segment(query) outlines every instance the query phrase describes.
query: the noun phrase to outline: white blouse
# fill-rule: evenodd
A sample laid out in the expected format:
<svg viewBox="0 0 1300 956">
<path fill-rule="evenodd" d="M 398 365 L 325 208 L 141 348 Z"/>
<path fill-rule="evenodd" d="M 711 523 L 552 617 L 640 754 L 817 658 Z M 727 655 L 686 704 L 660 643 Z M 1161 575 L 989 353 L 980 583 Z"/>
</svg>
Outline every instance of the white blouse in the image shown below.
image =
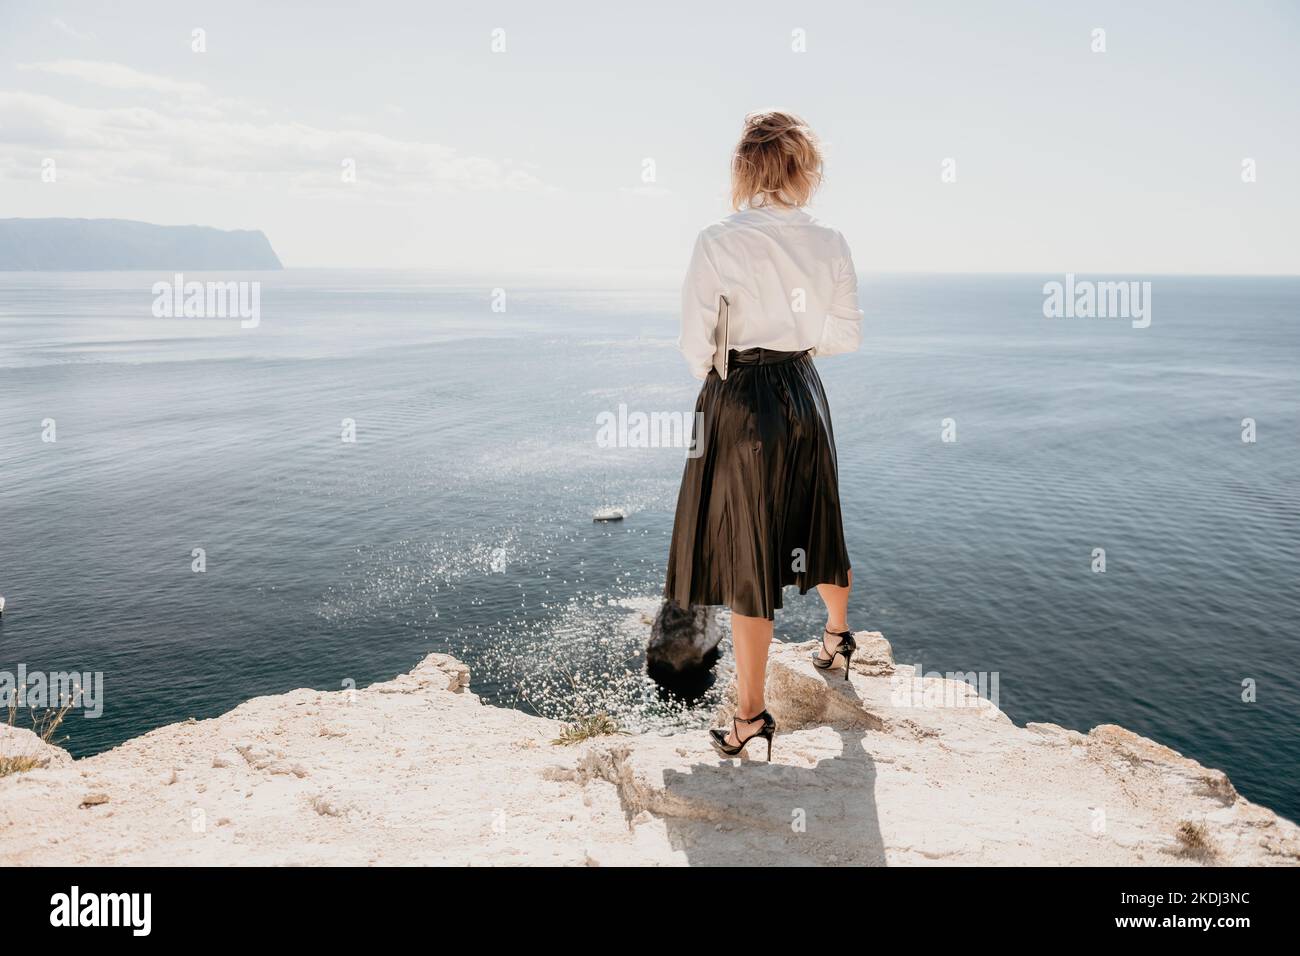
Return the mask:
<svg viewBox="0 0 1300 956">
<path fill-rule="evenodd" d="M 698 235 L 682 290 L 681 328 L 678 344 L 694 377 L 705 380 L 711 367 L 720 294 L 728 298 L 731 347 L 737 350 L 759 347 L 782 351 L 812 350 L 817 356 L 855 351 L 860 344 L 862 312 L 859 308 L 857 279 L 849 247 L 840 232 L 817 221 L 802 209 L 770 208 L 745 209 L 704 228 Z"/>
</svg>

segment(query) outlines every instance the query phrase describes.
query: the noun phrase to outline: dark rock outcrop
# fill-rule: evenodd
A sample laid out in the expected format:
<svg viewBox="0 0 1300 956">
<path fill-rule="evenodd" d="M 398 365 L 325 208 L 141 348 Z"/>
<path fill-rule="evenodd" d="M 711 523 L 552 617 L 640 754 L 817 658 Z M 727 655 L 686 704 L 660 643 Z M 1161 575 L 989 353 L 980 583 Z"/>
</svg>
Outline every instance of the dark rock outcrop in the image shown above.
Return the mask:
<svg viewBox="0 0 1300 956">
<path fill-rule="evenodd" d="M 702 692 L 711 682 L 711 669 L 718 659 L 718 646 L 724 633 L 714 608 L 703 606 L 683 608 L 665 599 L 654 620 L 647 648 L 647 671 L 651 678 L 667 688 L 688 694 Z"/>
</svg>

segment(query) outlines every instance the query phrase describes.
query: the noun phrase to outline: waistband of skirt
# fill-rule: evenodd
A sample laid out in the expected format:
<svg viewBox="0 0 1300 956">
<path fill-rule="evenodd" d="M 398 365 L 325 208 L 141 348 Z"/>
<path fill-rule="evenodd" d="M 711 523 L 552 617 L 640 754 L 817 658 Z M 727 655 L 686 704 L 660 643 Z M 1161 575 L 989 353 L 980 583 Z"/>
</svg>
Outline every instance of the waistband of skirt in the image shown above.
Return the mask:
<svg viewBox="0 0 1300 956">
<path fill-rule="evenodd" d="M 793 361 L 809 354 L 809 350 L 786 352 L 762 348 L 751 348 L 744 350 L 730 350 L 728 357 L 728 365 L 735 366 L 772 365 Z"/>
</svg>

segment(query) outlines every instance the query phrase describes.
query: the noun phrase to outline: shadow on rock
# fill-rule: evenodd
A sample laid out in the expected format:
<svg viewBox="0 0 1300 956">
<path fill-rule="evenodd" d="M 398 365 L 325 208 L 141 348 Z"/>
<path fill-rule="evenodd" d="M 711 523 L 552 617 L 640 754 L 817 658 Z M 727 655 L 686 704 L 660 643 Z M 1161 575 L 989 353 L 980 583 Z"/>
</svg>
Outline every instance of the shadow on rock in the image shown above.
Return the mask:
<svg viewBox="0 0 1300 956">
<path fill-rule="evenodd" d="M 810 686 L 769 686 L 770 708 L 779 723 L 771 763 L 766 762 L 766 743 L 756 739 L 747 750 L 757 759 L 718 759 L 693 765 L 690 772 L 664 770 L 664 804 L 681 812 L 664 816 L 672 847 L 684 853 L 691 865 L 852 865 L 882 866 L 886 863 L 875 795 L 876 765 L 866 746 L 876 722 L 841 671 L 804 678 Z M 790 732 L 824 727 L 838 737 L 838 748 L 830 743 L 830 734 L 790 736 Z M 812 767 L 782 762 L 783 755 L 790 761 L 817 759 Z"/>
</svg>

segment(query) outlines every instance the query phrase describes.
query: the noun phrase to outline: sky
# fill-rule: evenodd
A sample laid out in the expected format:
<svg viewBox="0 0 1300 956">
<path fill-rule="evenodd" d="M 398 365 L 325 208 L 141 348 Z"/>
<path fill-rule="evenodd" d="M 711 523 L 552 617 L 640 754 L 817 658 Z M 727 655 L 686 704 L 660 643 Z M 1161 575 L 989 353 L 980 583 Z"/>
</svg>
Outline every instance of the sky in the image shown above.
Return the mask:
<svg viewBox="0 0 1300 956">
<path fill-rule="evenodd" d="M 613 4 L 605 2 L 247 2 L 0 0 L 0 217 L 105 217 L 264 230 L 288 267 L 388 267 L 513 274 L 523 271 L 672 273 L 684 267 L 696 231 L 728 213 L 728 160 L 746 112 L 776 105 L 802 114 L 825 143 L 827 181 L 810 211 L 846 234 L 860 272 L 1300 273 L 1300 2 L 799 2 Z M 1244 161 L 1253 163 L 1255 182 L 1242 182 Z"/>
</svg>

